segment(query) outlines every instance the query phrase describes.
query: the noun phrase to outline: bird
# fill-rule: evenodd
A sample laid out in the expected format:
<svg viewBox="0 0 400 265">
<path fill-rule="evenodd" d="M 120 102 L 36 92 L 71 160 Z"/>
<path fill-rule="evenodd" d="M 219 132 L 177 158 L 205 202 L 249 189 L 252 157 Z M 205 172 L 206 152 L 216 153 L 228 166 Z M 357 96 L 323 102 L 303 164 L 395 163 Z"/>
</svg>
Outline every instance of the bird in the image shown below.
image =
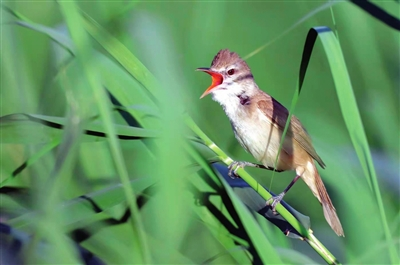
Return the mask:
<svg viewBox="0 0 400 265">
<path fill-rule="evenodd" d="M 219 103 L 222 107 L 231 124 L 235 136 L 240 145 L 256 159 L 260 164 L 243 161 L 234 161 L 229 167 L 229 176 L 237 176 L 236 171 L 247 166 L 262 168 L 279 172 L 286 171 L 295 171 L 296 175 L 290 184 L 278 195 L 271 198 L 267 203 L 276 214 L 275 208 L 296 181 L 300 178 L 304 181 L 322 206 L 325 219 L 335 233 L 339 236 L 344 236 L 344 231 L 335 209 L 317 169 L 314 160 L 324 169 L 325 164 L 315 150 L 310 137 L 303 125 L 295 115 L 291 116 L 290 123 L 278 158 L 278 153 L 282 136 L 289 113 L 287 109 L 271 96 L 259 88 L 247 63 L 235 52 L 223 48 L 214 57 L 210 67 L 203 67 L 195 69 L 209 74 L 212 78 L 212 83 L 201 96 L 200 99 L 210 94 L 213 100 Z"/>
</svg>

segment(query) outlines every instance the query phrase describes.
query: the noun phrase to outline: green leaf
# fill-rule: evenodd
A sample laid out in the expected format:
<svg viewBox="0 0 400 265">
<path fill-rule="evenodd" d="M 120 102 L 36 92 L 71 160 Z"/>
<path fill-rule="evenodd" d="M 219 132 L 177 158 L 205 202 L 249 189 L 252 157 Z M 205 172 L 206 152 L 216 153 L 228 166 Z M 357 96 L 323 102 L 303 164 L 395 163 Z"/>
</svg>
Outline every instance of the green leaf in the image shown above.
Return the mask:
<svg viewBox="0 0 400 265">
<path fill-rule="evenodd" d="M 243 229 L 248 236 L 249 244 L 254 247 L 257 257 L 253 255 L 253 262 L 259 258 L 261 263 L 265 264 L 270 262 L 273 263 L 281 263 L 281 261 L 273 247 L 264 234 L 259 225 L 249 211 L 239 199 L 232 189 L 224 180 L 220 180 L 216 175 L 212 169 L 203 158 L 199 156 L 197 152 L 193 150 L 188 150 L 194 160 L 202 166 L 208 176 L 221 186 L 226 193 L 229 197 L 234 208 L 234 212 L 230 212 L 231 215 L 235 215 L 239 218 L 236 222 L 236 225 L 240 228 L 238 229 Z M 217 194 L 221 192 L 219 189 L 216 189 Z"/>
<path fill-rule="evenodd" d="M 106 31 L 94 20 L 87 15 L 85 21 L 84 19 L 84 24 L 86 29 L 93 38 L 99 42 L 108 53 L 112 56 L 139 82 L 147 89 L 149 90 L 152 95 L 156 94 L 156 81 L 152 74 L 148 70 L 126 47 L 110 34 Z"/>
<path fill-rule="evenodd" d="M 112 184 L 102 189 L 85 195 L 84 198 L 80 197 L 67 201 L 65 201 L 58 205 L 56 205 L 55 211 L 63 217 L 61 225 L 64 226 L 71 226 L 79 222 L 93 217 L 94 211 L 86 198 L 93 199 L 102 209 L 104 211 L 125 201 L 122 184 Z M 35 218 L 35 217 L 41 213 L 37 211 L 30 211 L 17 217 L 9 220 L 8 223 L 14 227 L 19 228 L 27 226 L 31 224 Z M 130 182 L 130 185 L 136 194 L 140 194 L 145 189 L 155 183 L 156 179 L 152 178 L 139 178 L 141 179 L 136 179 Z"/>
<path fill-rule="evenodd" d="M 43 33 L 47 35 L 57 43 L 64 48 L 72 55 L 74 54 L 75 48 L 72 42 L 69 37 L 52 28 L 31 22 L 25 21 L 16 21 L 15 23 L 23 27 L 29 28 L 38 32 L 39 32 Z"/>
<path fill-rule="evenodd" d="M 72 54 L 74 53 L 74 47 L 72 42 L 69 37 L 68 37 L 56 30 L 52 28 L 39 24 L 35 23 L 31 21 L 20 13 L 4 5 L 1 6 L 1 7 L 20 20 L 13 22 L 18 25 L 43 33 L 47 35 L 61 46 L 63 47 Z"/>
<path fill-rule="evenodd" d="M 319 35 L 321 41 L 330 66 L 337 93 L 342 114 L 351 139 L 367 180 L 374 193 L 379 208 L 379 212 L 384 230 L 387 243 L 390 246 L 388 250 L 393 264 L 398 263 L 399 259 L 394 245 L 392 243 L 392 236 L 388 224 L 380 190 L 369 146 L 357 104 L 343 54 L 339 43 L 333 32 L 328 27 L 315 27 L 309 31 Z"/>
<path fill-rule="evenodd" d="M 130 220 L 131 227 L 135 234 L 133 241 L 135 244 L 135 253 L 139 255 L 132 256 L 140 263 L 151 263 L 151 257 L 149 247 L 144 232 L 142 218 L 135 203 L 134 197 L 134 192 L 129 184 L 129 178 L 125 162 L 123 158 L 120 145 L 118 141 L 109 105 L 109 98 L 105 90 L 102 86 L 99 74 L 96 70 L 96 66 L 93 62 L 90 42 L 89 37 L 82 26 L 85 23 L 78 10 L 78 8 L 74 2 L 59 2 L 63 16 L 66 21 L 72 39 L 76 47 L 76 58 L 80 68 L 83 72 L 82 78 L 88 82 L 88 88 L 92 93 L 99 111 L 101 120 L 106 128 L 106 132 L 109 136 L 109 144 L 111 153 L 115 166 L 117 172 L 123 184 L 124 189 L 124 193 L 130 208 L 132 216 Z"/>
<path fill-rule="evenodd" d="M 66 118 L 32 114 L 12 114 L 0 117 L 0 129 L 2 133 L 1 143 L 37 144 L 48 143 L 60 138 L 64 127 L 67 122 Z M 157 137 L 160 136 L 158 132 L 153 130 L 114 124 L 118 139 L 132 140 Z M 96 136 L 94 137 L 86 137 L 84 141 L 96 141 L 105 139 L 106 135 L 106 130 L 102 122 L 97 121 L 93 121 L 87 123 L 84 127 L 84 133 L 89 136 Z"/>
</svg>

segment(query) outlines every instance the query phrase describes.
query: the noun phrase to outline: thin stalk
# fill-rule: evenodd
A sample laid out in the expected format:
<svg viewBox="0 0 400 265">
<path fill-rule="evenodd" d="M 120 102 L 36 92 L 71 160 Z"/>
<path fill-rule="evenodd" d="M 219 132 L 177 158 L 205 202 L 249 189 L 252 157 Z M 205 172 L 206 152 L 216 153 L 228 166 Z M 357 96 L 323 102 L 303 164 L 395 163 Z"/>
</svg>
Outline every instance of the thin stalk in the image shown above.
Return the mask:
<svg viewBox="0 0 400 265">
<path fill-rule="evenodd" d="M 328 2 L 320 6 L 308 13 L 304 16 L 302 17 L 296 22 L 291 26 L 282 32 L 278 36 L 259 47 L 247 55 L 242 58 L 245 60 L 247 60 L 263 50 L 283 37 L 296 28 L 304 22 L 308 20 L 309 18 L 313 17 L 318 13 L 326 9 L 331 7 L 335 4 L 339 2 L 337 1 L 328 1 Z"/>
<path fill-rule="evenodd" d="M 91 58 L 91 50 L 89 44 L 89 37 L 85 30 L 80 26 L 84 24 L 84 20 L 81 15 L 75 2 L 68 2 L 58 1 L 59 4 L 73 41 L 76 46 L 76 58 L 83 72 L 83 77 L 87 79 L 90 88 L 97 103 L 98 110 L 108 136 L 110 151 L 114 161 L 114 166 L 123 186 L 123 190 L 131 212 L 130 222 L 133 230 L 136 236 L 133 239 L 141 256 L 140 259 L 141 262 L 147 264 L 151 263 L 151 259 L 150 250 L 148 246 L 147 239 L 140 213 L 135 198 L 135 194 L 130 184 L 130 180 L 128 174 L 116 134 L 116 130 L 114 125 L 108 100 L 108 96 L 99 79 L 96 75 L 95 67 Z"/>
<path fill-rule="evenodd" d="M 329 264 L 341 264 L 335 257 L 313 234 L 312 229 L 307 229 L 284 207 L 280 203 L 276 207 L 276 211 L 287 221 L 293 226 L 293 227 L 316 252 Z M 226 165 L 230 165 L 233 161 L 230 157 L 213 142 L 197 125 L 189 115 L 185 114 L 184 116 L 185 122 L 190 129 L 219 157 L 221 161 L 225 163 Z M 244 169 L 240 168 L 236 173 L 257 192 L 261 197 L 267 201 L 273 196 L 250 175 Z"/>
</svg>

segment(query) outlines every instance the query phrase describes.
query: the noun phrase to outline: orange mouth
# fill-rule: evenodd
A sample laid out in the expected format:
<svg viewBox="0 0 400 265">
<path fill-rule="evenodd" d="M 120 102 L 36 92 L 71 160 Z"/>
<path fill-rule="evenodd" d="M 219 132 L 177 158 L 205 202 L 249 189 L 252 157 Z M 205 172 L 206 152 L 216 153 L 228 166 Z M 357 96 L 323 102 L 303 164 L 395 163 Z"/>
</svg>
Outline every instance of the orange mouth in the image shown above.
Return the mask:
<svg viewBox="0 0 400 265">
<path fill-rule="evenodd" d="M 211 93 L 214 88 L 223 83 L 223 76 L 219 73 L 212 71 L 208 68 L 197 68 L 196 70 L 205 72 L 212 76 L 212 83 L 201 96 L 200 99 Z"/>
</svg>

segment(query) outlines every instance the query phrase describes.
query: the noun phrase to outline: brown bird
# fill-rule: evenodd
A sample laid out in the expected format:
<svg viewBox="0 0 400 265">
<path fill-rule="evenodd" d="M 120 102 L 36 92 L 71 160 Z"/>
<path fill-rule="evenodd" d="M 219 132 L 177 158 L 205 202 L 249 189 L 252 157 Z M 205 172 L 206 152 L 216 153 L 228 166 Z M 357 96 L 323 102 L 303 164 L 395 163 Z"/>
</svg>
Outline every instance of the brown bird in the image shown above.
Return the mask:
<svg viewBox="0 0 400 265">
<path fill-rule="evenodd" d="M 345 236 L 335 209 L 315 165 L 314 160 L 324 169 L 325 165 L 314 149 L 310 137 L 301 123 L 293 114 L 292 116 L 276 166 L 275 161 L 278 154 L 281 138 L 289 113 L 287 109 L 272 97 L 260 89 L 256 84 L 250 69 L 246 62 L 239 57 L 237 53 L 225 49 L 219 51 L 213 60 L 210 68 L 198 68 L 197 70 L 208 73 L 212 78 L 212 85 L 201 95 L 200 99 L 211 93 L 213 100 L 218 102 L 224 110 L 230 121 L 236 138 L 243 148 L 254 156 L 256 160 L 262 163 L 261 165 L 248 162 L 236 161 L 229 166 L 229 173 L 231 177 L 233 172 L 236 176 L 236 169 L 248 166 L 259 167 L 278 171 L 295 170 L 296 176 L 284 191 L 267 202 L 275 213 L 275 208 L 287 192 L 298 179 L 302 178 L 322 205 L 325 218 L 329 224 L 338 236 Z"/>
</svg>

